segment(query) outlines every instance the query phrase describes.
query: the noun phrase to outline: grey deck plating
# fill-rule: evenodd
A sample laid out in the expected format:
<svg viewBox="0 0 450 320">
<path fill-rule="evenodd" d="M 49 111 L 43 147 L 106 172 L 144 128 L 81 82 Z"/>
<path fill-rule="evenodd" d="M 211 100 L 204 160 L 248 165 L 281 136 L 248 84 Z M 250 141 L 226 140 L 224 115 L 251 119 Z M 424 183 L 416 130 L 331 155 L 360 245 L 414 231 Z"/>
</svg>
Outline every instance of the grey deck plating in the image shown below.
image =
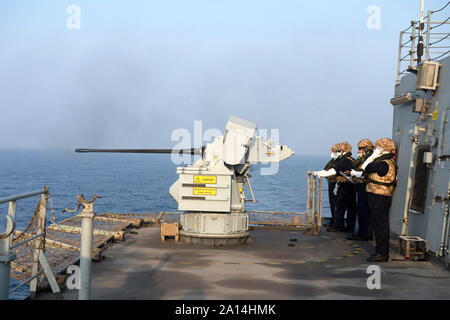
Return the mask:
<svg viewBox="0 0 450 320">
<path fill-rule="evenodd" d="M 428 262 L 405 261 L 392 250 L 391 257 L 395 260 L 381 265 L 381 290 L 368 290 L 366 284 L 368 263 L 364 260 L 373 249 L 372 244 L 346 241 L 343 234 L 323 234 L 319 236 L 305 235 L 301 232 L 288 230 L 251 230 L 252 243 L 240 247 L 211 249 L 170 242 L 161 243 L 160 239 L 159 228 L 151 227 L 138 230 L 138 234 L 128 234 L 125 242 L 111 246 L 105 252 L 106 259 L 92 266 L 92 299 L 373 299 L 450 299 L 450 274 L 444 268 Z M 65 290 L 64 299 L 77 299 L 77 290 Z M 38 296 L 39 299 L 54 299 L 53 295 L 44 293 Z M 289 240 L 297 237 L 294 247 L 288 246 Z"/>
</svg>

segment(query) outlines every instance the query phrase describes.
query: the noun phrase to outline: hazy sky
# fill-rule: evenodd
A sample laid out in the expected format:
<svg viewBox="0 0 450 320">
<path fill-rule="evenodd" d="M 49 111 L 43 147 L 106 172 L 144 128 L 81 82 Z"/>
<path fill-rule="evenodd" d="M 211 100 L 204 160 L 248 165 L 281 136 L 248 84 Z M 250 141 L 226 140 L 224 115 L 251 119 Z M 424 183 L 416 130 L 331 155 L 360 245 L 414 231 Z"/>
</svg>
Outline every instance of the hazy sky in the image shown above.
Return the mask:
<svg viewBox="0 0 450 320">
<path fill-rule="evenodd" d="M 170 141 L 172 130 L 179 128 L 193 129 L 194 120 L 203 120 L 203 129 L 216 128 L 223 130 L 229 115 L 235 115 L 257 123 L 259 128 L 280 128 L 280 143 L 289 145 L 299 154 L 329 154 L 330 144 L 347 139 L 354 146 L 359 139 L 367 137 L 373 139 L 391 135 L 392 121 L 392 106 L 388 103 L 393 94 L 399 32 L 418 16 L 420 0 L 337 0 L 321 1 L 280 0 L 157 0 L 147 1 L 109 0 L 35 1 L 1 0 L 0 8 L 0 147 L 35 148 L 116 147 L 172 147 L 176 143 Z M 67 29 L 66 22 L 70 15 L 66 11 L 70 5 L 78 5 L 81 11 L 81 29 Z M 366 25 L 369 15 L 366 8 L 376 4 L 381 10 L 381 29 L 369 29 Z M 426 9 L 437 9 L 447 2 L 443 0 L 425 0 Z"/>
</svg>

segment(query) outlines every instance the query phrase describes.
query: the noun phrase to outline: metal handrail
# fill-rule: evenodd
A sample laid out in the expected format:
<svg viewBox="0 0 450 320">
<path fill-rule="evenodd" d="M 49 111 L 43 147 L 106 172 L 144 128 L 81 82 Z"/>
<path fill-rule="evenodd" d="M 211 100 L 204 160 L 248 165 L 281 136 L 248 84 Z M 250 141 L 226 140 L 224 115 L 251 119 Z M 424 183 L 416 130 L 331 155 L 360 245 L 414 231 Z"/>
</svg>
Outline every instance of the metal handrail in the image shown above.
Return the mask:
<svg viewBox="0 0 450 320">
<path fill-rule="evenodd" d="M 41 240 L 36 240 L 45 235 L 45 218 L 40 217 L 37 232 L 38 234 L 26 240 L 13 245 L 13 236 L 15 229 L 15 224 L 17 204 L 17 200 L 23 199 L 39 195 L 41 195 L 41 200 L 45 205 L 44 209 L 39 208 L 39 210 L 44 210 L 42 214 L 46 215 L 46 197 L 49 193 L 47 185 L 42 188 L 42 189 L 34 191 L 2 198 L 0 200 L 0 204 L 9 203 L 8 216 L 8 221 L 5 233 L 1 234 L 0 235 L 0 299 L 8 299 L 9 293 L 10 263 L 15 260 L 16 256 L 12 249 L 16 248 L 30 241 L 35 241 L 35 250 L 39 250 L 37 254 L 35 253 L 33 259 L 33 263 L 32 278 L 28 280 L 25 283 L 32 281 L 30 288 L 30 293 L 36 291 L 37 282 L 36 278 L 40 275 L 38 264 L 38 260 L 40 252 L 39 245 Z M 21 284 L 19 287 L 23 286 L 25 284 Z M 15 288 L 13 291 L 17 290 L 19 288 Z M 42 205 L 40 201 L 38 205 Z"/>
<path fill-rule="evenodd" d="M 437 28 L 444 24 L 450 24 L 450 22 L 448 21 L 450 18 L 449 16 L 445 21 L 430 21 L 428 22 L 427 20 L 427 24 L 438 24 L 435 26 L 430 26 L 430 30 L 433 29 Z"/>
<path fill-rule="evenodd" d="M 23 241 L 10 246 L 10 249 L 14 249 L 25 244 L 26 243 L 31 241 L 39 237 L 41 237 L 45 235 L 45 232 L 44 232 L 42 233 L 41 233 L 37 235 L 31 237 Z"/>
<path fill-rule="evenodd" d="M 444 40 L 450 36 L 450 33 L 449 33 L 444 37 L 430 37 L 430 39 L 440 39 L 436 41 L 429 44 L 430 46 L 434 44 L 438 43 Z"/>
<path fill-rule="evenodd" d="M 9 295 L 30 282 L 35 279 L 42 275 L 45 272 L 41 271 L 36 274 L 36 275 L 29 278 L 23 281 L 17 280 L 21 282 L 21 283 L 8 292 Z"/>
<path fill-rule="evenodd" d="M 319 234 L 321 230 L 322 220 L 322 179 L 313 174 L 313 171 L 307 171 L 307 200 L 306 215 L 310 220 L 313 226 L 313 233 Z"/>
<path fill-rule="evenodd" d="M 17 195 L 9 196 L 11 197 L 0 198 L 0 204 L 6 203 L 11 201 L 15 201 L 26 198 L 32 197 L 38 195 L 44 194 L 48 194 L 48 189 L 49 188 L 45 187 L 43 189 L 30 192 Z"/>
</svg>

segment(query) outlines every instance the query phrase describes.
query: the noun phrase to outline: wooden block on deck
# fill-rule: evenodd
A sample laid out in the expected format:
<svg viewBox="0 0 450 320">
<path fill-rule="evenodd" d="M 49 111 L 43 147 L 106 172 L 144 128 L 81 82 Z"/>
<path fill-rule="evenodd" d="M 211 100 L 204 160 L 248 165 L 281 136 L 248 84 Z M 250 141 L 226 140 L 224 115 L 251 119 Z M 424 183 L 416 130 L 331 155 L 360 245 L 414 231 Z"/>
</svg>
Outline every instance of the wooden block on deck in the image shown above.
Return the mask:
<svg viewBox="0 0 450 320">
<path fill-rule="evenodd" d="M 177 223 L 162 223 L 161 226 L 161 240 L 164 241 L 166 240 L 166 237 L 174 237 L 175 241 L 178 242 L 179 236 L 179 224 Z"/>
</svg>

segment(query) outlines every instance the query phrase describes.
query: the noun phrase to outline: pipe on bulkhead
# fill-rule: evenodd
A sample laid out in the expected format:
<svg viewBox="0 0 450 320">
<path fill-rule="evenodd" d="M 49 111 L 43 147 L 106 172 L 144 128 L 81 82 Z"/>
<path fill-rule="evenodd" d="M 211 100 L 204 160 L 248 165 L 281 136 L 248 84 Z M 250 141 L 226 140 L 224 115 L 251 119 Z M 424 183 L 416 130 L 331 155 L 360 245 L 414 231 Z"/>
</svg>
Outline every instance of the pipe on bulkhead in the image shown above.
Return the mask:
<svg viewBox="0 0 450 320">
<path fill-rule="evenodd" d="M 449 205 L 450 191 L 450 187 L 448 190 L 447 199 L 447 203 L 445 203 L 445 199 L 442 199 L 442 203 L 444 211 L 444 218 L 442 234 L 441 240 L 440 251 L 441 249 L 440 255 L 445 258 L 446 258 L 446 263 L 448 267 L 449 249 Z"/>
<path fill-rule="evenodd" d="M 406 193 L 405 198 L 404 208 L 402 220 L 402 234 L 403 236 L 407 235 L 408 229 L 408 223 L 409 209 L 411 201 L 411 195 L 413 183 L 413 179 L 415 171 L 415 162 L 417 154 L 417 150 L 419 139 L 419 125 L 416 124 L 414 128 L 414 134 L 412 138 L 412 145 L 411 150 L 410 163 L 408 173 L 408 177 Z"/>
</svg>

